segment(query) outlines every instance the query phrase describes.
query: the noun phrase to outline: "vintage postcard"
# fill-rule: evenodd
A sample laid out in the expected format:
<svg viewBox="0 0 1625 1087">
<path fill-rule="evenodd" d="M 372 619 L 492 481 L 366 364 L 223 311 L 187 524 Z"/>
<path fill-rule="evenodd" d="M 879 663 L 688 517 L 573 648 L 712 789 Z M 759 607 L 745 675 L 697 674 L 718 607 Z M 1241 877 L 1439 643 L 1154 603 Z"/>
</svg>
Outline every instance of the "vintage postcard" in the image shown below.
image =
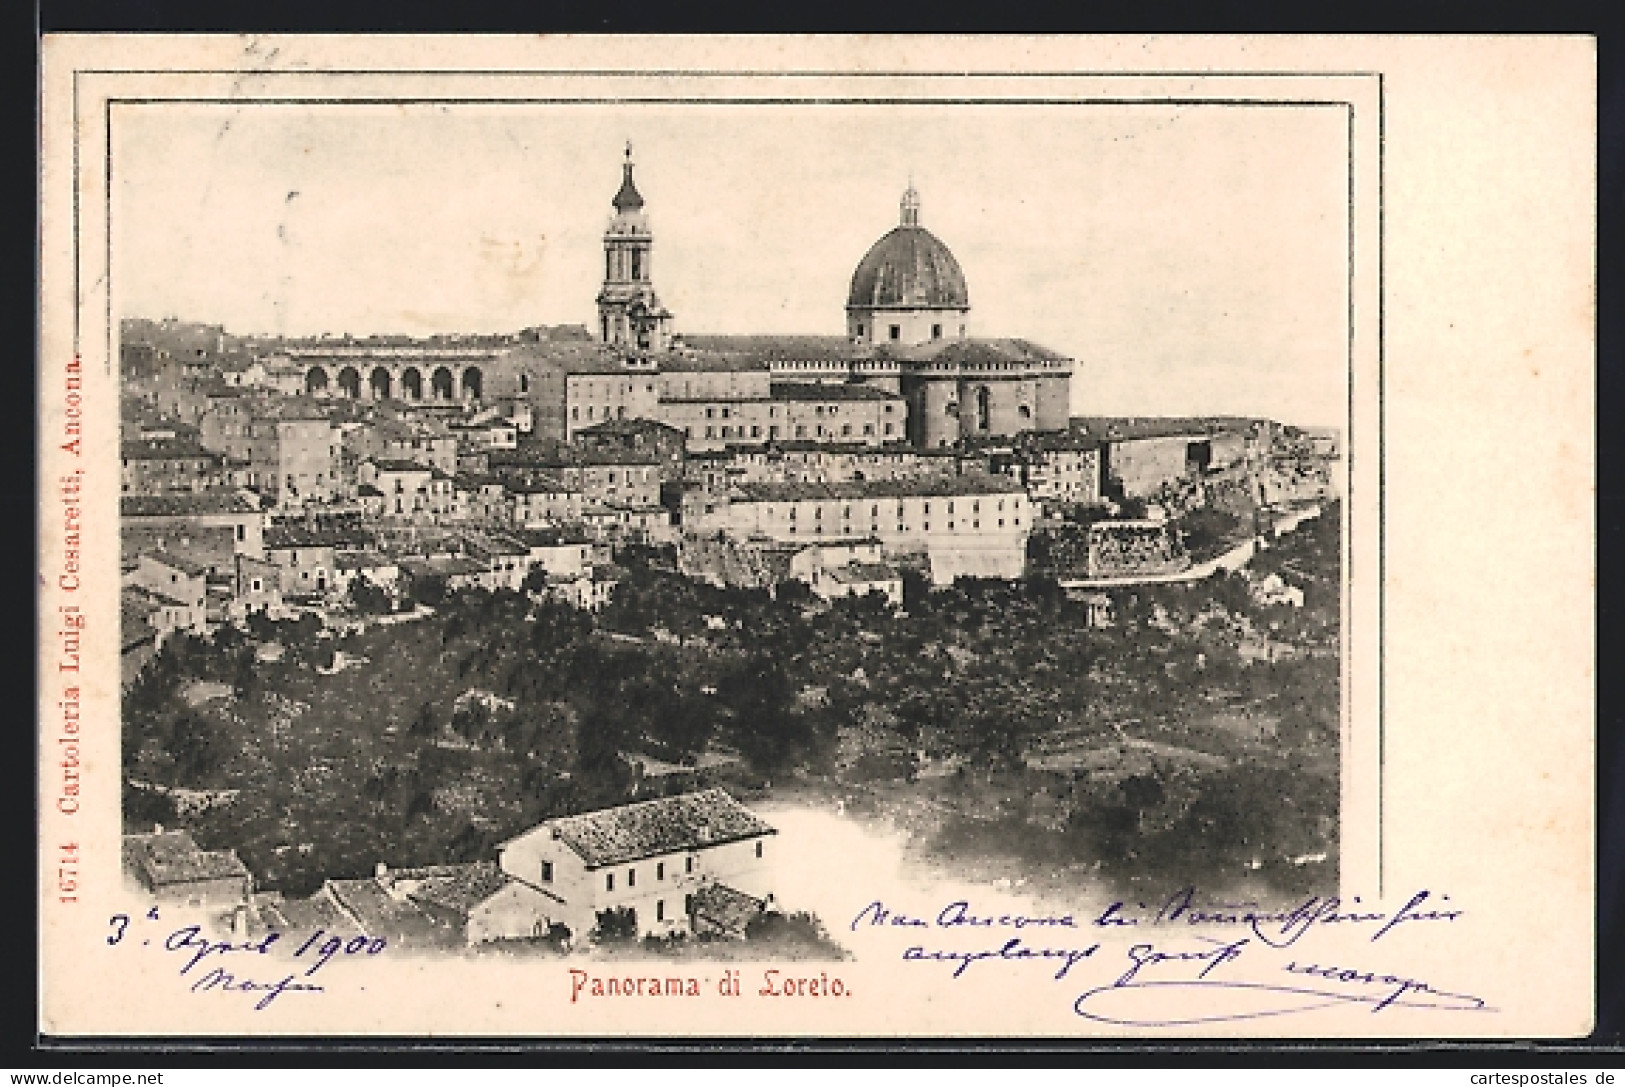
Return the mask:
<svg viewBox="0 0 1625 1087">
<path fill-rule="evenodd" d="M 43 82 L 39 808 L 42 1032 L 52 1038 L 330 1035 L 574 1037 L 1570 1037 L 1590 1030 L 1593 997 L 1591 479 L 1595 58 L 1589 39 L 263 38 L 101 35 L 46 39 Z"/>
</svg>

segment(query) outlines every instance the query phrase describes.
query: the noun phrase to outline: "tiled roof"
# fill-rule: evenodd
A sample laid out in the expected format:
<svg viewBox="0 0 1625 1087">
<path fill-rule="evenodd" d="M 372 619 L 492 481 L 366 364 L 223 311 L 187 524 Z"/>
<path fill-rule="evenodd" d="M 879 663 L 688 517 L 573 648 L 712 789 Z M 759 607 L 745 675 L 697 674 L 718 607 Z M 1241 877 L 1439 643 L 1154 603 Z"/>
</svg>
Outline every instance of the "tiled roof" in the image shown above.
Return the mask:
<svg viewBox="0 0 1625 1087">
<path fill-rule="evenodd" d="M 470 553 L 482 557 L 527 555 L 529 548 L 513 539 L 497 534 L 487 535 L 471 533 L 465 536 L 465 543 Z"/>
<path fill-rule="evenodd" d="M 401 459 L 380 458 L 370 461 L 379 472 L 420 473 L 432 473 L 434 469 L 430 466 L 409 460 Z"/>
<path fill-rule="evenodd" d="M 590 539 L 585 533 L 576 529 L 564 528 L 543 527 L 516 529 L 510 534 L 529 547 L 576 546 L 589 543 Z"/>
<path fill-rule="evenodd" d="M 615 419 L 605 421 L 581 428 L 575 432 L 577 437 L 633 435 L 650 432 L 677 435 L 682 434 L 680 429 L 657 420 L 649 419 Z"/>
<path fill-rule="evenodd" d="M 220 455 L 203 448 L 196 440 L 182 437 L 155 439 L 134 439 L 121 442 L 121 458 L 129 460 L 203 459 L 220 462 Z"/>
<path fill-rule="evenodd" d="M 268 549 L 302 548 L 309 547 L 358 547 L 366 542 L 365 534 L 358 530 L 339 527 L 308 527 L 297 523 L 268 527 L 264 532 L 264 546 Z"/>
<path fill-rule="evenodd" d="M 477 574 L 490 572 L 486 564 L 470 559 L 458 556 L 435 556 L 423 558 L 402 558 L 398 564 L 402 570 L 413 576 L 449 576 Z"/>
<path fill-rule="evenodd" d="M 470 909 L 489 898 L 511 881 L 495 862 L 477 862 L 469 864 L 432 866 L 414 869 L 389 870 L 382 878 L 401 889 L 413 901 L 439 907 L 466 917 Z"/>
<path fill-rule="evenodd" d="M 878 498 L 932 497 L 968 497 L 1026 493 L 1021 485 L 1010 478 L 984 475 L 937 476 L 908 479 L 829 482 L 736 483 L 734 489 L 741 500 L 762 502 L 810 500 L 860 500 Z"/>
<path fill-rule="evenodd" d="M 831 571 L 831 577 L 844 584 L 859 584 L 897 580 L 902 576 L 895 568 L 883 563 L 873 563 L 855 562 Z"/>
<path fill-rule="evenodd" d="M 809 401 L 902 400 L 901 396 L 872 385 L 849 383 L 775 382 L 771 385 L 770 397 L 775 400 Z"/>
<path fill-rule="evenodd" d="M 866 348 L 842 336 L 794 335 L 700 335 L 684 334 L 681 338 L 683 344 L 698 351 L 719 357 L 765 361 L 807 361 L 846 360 L 865 357 Z M 683 369 L 680 364 L 662 368 Z"/>
<path fill-rule="evenodd" d="M 374 551 L 345 551 L 335 555 L 335 567 L 342 570 L 360 570 L 375 569 L 394 565 L 394 561 L 381 553 Z"/>
<path fill-rule="evenodd" d="M 209 572 L 209 566 L 168 549 L 153 549 L 143 553 L 148 557 L 159 563 L 192 577 L 203 576 Z"/>
<path fill-rule="evenodd" d="M 580 489 L 566 483 L 558 478 L 543 474 L 535 474 L 528 479 L 503 481 L 502 485 L 509 492 L 515 494 L 580 494 Z"/>
<path fill-rule="evenodd" d="M 702 849 L 777 832 L 721 789 L 712 789 L 551 820 L 544 823 L 591 868 L 628 862 L 656 855 Z"/>
<path fill-rule="evenodd" d="M 697 920 L 729 933 L 742 933 L 750 921 L 764 910 L 765 902 L 722 883 L 710 882 L 693 893 L 693 914 Z"/>
<path fill-rule="evenodd" d="M 963 340 L 940 341 L 910 346 L 884 346 L 877 349 L 877 355 L 908 361 L 970 364 L 1044 362 L 1068 361 L 1068 356 L 1028 340 L 1015 338 L 968 338 Z"/>
<path fill-rule="evenodd" d="M 368 936 L 381 936 L 397 947 L 439 947 L 461 942 L 460 935 L 427 915 L 409 900 L 403 901 L 393 897 L 373 878 L 327 880 L 323 890 Z"/>
<path fill-rule="evenodd" d="M 159 495 L 125 495 L 120 498 L 120 517 L 177 516 L 190 516 L 247 513 L 257 512 L 257 507 L 247 498 L 234 492 L 218 492 L 214 493 Z"/>
<path fill-rule="evenodd" d="M 585 448 L 547 445 L 524 447 L 513 450 L 494 450 L 489 455 L 488 462 L 493 470 L 520 467 L 542 468 L 555 470 L 570 467 L 606 465 L 659 465 L 660 459 L 654 452 L 610 447 Z"/>
<path fill-rule="evenodd" d="M 346 938 L 360 934 L 359 929 L 328 896 L 320 892 L 308 899 L 287 899 L 262 906 L 261 917 L 269 928 L 280 931 L 310 933 L 320 929 L 331 935 Z"/>
<path fill-rule="evenodd" d="M 627 365 L 616 350 L 604 344 L 590 341 L 554 341 L 514 348 L 506 357 L 509 362 L 520 365 L 529 364 L 537 368 L 554 370 L 568 374 L 616 374 L 641 372 Z"/>
<path fill-rule="evenodd" d="M 250 874 L 233 850 L 215 851 L 201 850 L 186 829 L 159 833 L 125 835 L 122 844 L 123 861 L 126 869 L 138 875 L 151 888 L 198 881 L 234 878 L 250 879 Z"/>
<path fill-rule="evenodd" d="M 233 564 L 234 530 L 232 526 L 126 524 L 120 526 L 121 557 L 133 560 L 143 553 L 165 551 L 205 567 L 223 567 Z"/>
</svg>

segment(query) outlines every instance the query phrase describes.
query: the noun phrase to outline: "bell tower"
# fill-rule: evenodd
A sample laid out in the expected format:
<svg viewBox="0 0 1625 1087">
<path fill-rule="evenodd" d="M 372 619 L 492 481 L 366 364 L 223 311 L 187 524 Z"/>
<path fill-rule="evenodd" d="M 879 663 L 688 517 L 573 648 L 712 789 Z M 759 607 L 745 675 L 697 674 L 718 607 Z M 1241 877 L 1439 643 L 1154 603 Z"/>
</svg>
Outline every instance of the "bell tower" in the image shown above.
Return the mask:
<svg viewBox="0 0 1625 1087">
<path fill-rule="evenodd" d="M 643 210 L 644 202 L 634 182 L 631 143 L 626 144 L 621 187 L 611 202 L 616 211 L 604 234 L 605 277 L 597 298 L 600 337 L 604 342 L 624 349 L 631 355 L 648 355 L 668 348 L 670 313 L 661 306 L 651 282 L 652 233 Z"/>
</svg>

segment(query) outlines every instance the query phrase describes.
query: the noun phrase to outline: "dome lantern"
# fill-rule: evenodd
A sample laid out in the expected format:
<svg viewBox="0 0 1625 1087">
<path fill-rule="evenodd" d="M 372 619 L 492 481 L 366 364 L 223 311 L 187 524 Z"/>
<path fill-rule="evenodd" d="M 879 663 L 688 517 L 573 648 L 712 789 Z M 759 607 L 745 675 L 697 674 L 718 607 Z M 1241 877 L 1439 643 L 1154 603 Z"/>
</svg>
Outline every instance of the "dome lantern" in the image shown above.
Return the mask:
<svg viewBox="0 0 1625 1087">
<path fill-rule="evenodd" d="M 919 195 L 910 178 L 909 184 L 903 195 L 900 205 L 900 222 L 903 227 L 918 227 L 920 207 Z"/>
</svg>

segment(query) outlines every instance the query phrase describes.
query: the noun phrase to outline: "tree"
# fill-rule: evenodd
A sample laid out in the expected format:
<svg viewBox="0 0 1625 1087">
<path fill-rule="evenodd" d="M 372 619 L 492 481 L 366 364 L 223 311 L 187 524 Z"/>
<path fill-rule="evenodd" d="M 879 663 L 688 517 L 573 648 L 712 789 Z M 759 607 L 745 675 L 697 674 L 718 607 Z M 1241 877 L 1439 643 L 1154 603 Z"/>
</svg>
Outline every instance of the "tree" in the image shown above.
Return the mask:
<svg viewBox="0 0 1625 1087">
<path fill-rule="evenodd" d="M 417 602 L 432 607 L 437 607 L 445 602 L 448 595 L 448 587 L 445 578 L 435 574 L 427 574 L 413 579 L 410 596 Z"/>
<path fill-rule="evenodd" d="M 902 574 L 903 598 L 904 608 L 912 614 L 923 607 L 929 607 L 929 598 L 931 591 L 931 584 L 925 574 L 920 571 L 912 569 L 903 569 Z"/>
<path fill-rule="evenodd" d="M 732 713 L 731 737 L 735 744 L 757 770 L 771 776 L 789 768 L 808 747 L 812 732 L 804 718 L 792 712 L 793 691 L 782 662 L 758 652 L 721 677 L 717 685 L 717 700 Z"/>
<path fill-rule="evenodd" d="M 352 607 L 360 614 L 387 614 L 391 608 L 390 597 L 386 590 L 373 584 L 364 574 L 358 574 L 350 584 L 349 597 Z"/>
<path fill-rule="evenodd" d="M 590 938 L 595 944 L 627 944 L 636 941 L 638 933 L 638 927 L 635 910 L 627 907 L 617 907 L 596 912 L 596 923 Z"/>
<path fill-rule="evenodd" d="M 225 738 L 216 722 L 194 711 L 183 711 L 175 720 L 169 743 L 169 754 L 174 759 L 177 784 L 201 786 L 211 784 L 228 759 Z"/>
<path fill-rule="evenodd" d="M 420 706 L 419 710 L 408 729 L 409 735 L 420 738 L 431 738 L 439 734 L 441 727 L 440 719 L 432 704 L 424 701 Z"/>
</svg>

